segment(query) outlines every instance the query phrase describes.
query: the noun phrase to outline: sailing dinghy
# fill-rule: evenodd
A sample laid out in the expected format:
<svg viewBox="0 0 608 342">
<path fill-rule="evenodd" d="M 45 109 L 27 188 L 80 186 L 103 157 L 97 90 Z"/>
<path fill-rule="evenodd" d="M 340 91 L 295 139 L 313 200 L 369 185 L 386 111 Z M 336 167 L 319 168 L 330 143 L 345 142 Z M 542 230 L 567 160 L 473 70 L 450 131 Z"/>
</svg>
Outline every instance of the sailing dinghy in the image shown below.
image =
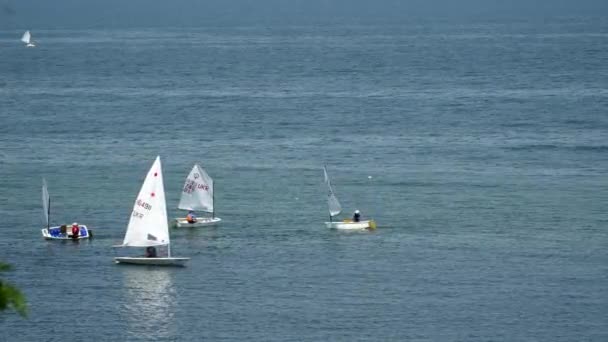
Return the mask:
<svg viewBox="0 0 608 342">
<path fill-rule="evenodd" d="M 339 215 L 342 211 L 341 206 L 333 190 L 326 167 L 324 165 L 324 180 L 328 188 L 328 204 L 330 221 L 325 223 L 327 227 L 331 229 L 348 230 L 375 229 L 376 225 L 375 221 L 371 220 L 363 220 L 356 222 L 351 219 L 345 219 L 342 221 L 333 221 L 333 217 Z"/>
<path fill-rule="evenodd" d="M 72 231 L 71 229 L 72 225 L 50 226 L 51 208 L 51 203 L 46 181 L 43 177 L 42 192 L 43 215 L 45 220 L 46 228 L 41 229 L 42 235 L 46 240 L 73 240 Z M 86 225 L 78 224 L 79 230 L 78 239 L 89 239 L 92 235 Z"/>
<path fill-rule="evenodd" d="M 191 223 L 184 217 L 174 219 L 176 227 L 201 227 L 215 224 L 221 221 L 220 217 L 215 217 L 214 212 L 214 183 L 212 178 L 196 163 L 187 177 L 183 188 L 178 208 L 183 210 L 196 211 L 201 211 L 211 213 L 212 217 L 198 217 L 195 222 Z"/>
<path fill-rule="evenodd" d="M 162 172 L 160 157 L 157 157 L 147 175 L 135 202 L 133 209 L 124 239 L 123 244 L 117 247 L 139 247 L 154 250 L 156 255 L 156 247 L 166 247 L 167 255 L 162 257 L 155 255 L 151 257 L 117 257 L 113 259 L 118 263 L 145 265 L 172 266 L 182 266 L 190 259 L 183 257 L 171 257 L 170 241 Z"/>
<path fill-rule="evenodd" d="M 29 30 L 27 30 L 23 35 L 21 39 L 21 41 L 25 43 L 26 45 L 26 47 L 35 47 L 35 43 L 34 45 L 32 38 L 31 40 L 31 34 Z"/>
</svg>

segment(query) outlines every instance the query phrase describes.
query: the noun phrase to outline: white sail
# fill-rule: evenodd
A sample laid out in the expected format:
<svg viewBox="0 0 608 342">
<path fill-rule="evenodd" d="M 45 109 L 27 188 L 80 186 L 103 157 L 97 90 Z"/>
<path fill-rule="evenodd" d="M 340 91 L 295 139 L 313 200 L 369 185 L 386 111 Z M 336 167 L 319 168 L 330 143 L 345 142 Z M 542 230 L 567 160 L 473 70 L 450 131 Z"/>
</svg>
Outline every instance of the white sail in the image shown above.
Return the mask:
<svg viewBox="0 0 608 342">
<path fill-rule="evenodd" d="M 325 165 L 324 168 L 324 179 L 326 184 L 328 188 L 328 204 L 330 216 L 335 216 L 341 213 L 342 208 L 338 200 L 333 191 L 329 177 Z"/>
<path fill-rule="evenodd" d="M 31 40 L 31 35 L 29 30 L 22 35 L 21 41 L 27 44 L 30 44 Z"/>
<path fill-rule="evenodd" d="M 46 180 L 43 177 L 42 190 L 42 199 L 44 215 L 45 222 L 47 229 L 50 225 L 50 197 L 48 192 Z"/>
<path fill-rule="evenodd" d="M 146 177 L 134 205 L 123 243 L 124 246 L 144 247 L 158 245 L 166 245 L 170 244 L 163 180 L 160 157 L 157 157 Z"/>
<path fill-rule="evenodd" d="M 196 163 L 187 177 L 183 188 L 178 208 L 184 210 L 195 210 L 209 212 L 214 212 L 213 193 L 213 179 Z"/>
</svg>

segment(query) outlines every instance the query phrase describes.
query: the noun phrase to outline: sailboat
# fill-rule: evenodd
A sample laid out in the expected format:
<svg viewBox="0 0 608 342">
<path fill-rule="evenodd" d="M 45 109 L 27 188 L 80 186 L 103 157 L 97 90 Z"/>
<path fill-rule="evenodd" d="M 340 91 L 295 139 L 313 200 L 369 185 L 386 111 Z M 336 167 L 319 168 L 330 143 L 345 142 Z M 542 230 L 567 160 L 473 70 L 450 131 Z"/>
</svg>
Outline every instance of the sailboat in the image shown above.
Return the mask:
<svg viewBox="0 0 608 342">
<path fill-rule="evenodd" d="M 26 47 L 35 47 L 35 45 L 32 40 L 31 38 L 31 34 L 29 30 L 26 30 L 21 39 L 21 41 L 25 43 L 26 45 Z"/>
<path fill-rule="evenodd" d="M 73 240 L 72 234 L 71 225 L 65 225 L 50 227 L 51 203 L 48 191 L 46 180 L 43 177 L 42 190 L 42 196 L 43 212 L 46 228 L 41 229 L 42 235 L 46 240 Z M 92 234 L 86 225 L 78 224 L 79 228 L 79 234 L 78 239 L 85 239 L 90 238 Z"/>
<path fill-rule="evenodd" d="M 331 229 L 348 230 L 375 229 L 376 225 L 375 221 L 371 220 L 361 220 L 356 222 L 351 219 L 345 219 L 342 221 L 333 221 L 333 217 L 337 216 L 342 212 L 342 208 L 333 190 L 326 166 L 325 165 L 323 169 L 324 173 L 324 180 L 328 188 L 328 201 L 329 215 L 330 221 L 325 223 L 327 227 Z"/>
<path fill-rule="evenodd" d="M 175 218 L 176 227 L 199 227 L 212 225 L 221 221 L 221 218 L 215 217 L 214 210 L 214 180 L 196 163 L 187 177 L 183 188 L 178 208 L 184 210 L 201 211 L 211 213 L 212 217 L 198 217 L 195 223 L 188 222 L 186 218 Z"/>
<path fill-rule="evenodd" d="M 159 257 L 155 255 L 152 257 L 118 257 L 114 258 L 116 263 L 120 263 L 144 265 L 175 266 L 182 266 L 190 259 L 182 257 L 171 257 L 170 241 L 163 181 L 161 162 L 158 155 L 145 179 L 134 205 L 124 239 L 123 244 L 116 247 L 137 247 L 150 248 L 156 252 L 157 247 L 165 246 L 167 251 L 167 256 Z"/>
</svg>

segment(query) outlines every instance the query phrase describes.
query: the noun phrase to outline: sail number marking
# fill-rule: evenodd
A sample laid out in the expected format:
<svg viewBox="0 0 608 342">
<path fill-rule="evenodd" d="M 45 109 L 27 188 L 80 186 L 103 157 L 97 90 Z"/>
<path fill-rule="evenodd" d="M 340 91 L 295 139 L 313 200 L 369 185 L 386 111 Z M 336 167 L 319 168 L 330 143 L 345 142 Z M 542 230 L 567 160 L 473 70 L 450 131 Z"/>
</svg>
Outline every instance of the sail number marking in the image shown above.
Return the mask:
<svg viewBox="0 0 608 342">
<path fill-rule="evenodd" d="M 137 205 L 149 211 L 150 210 L 152 209 L 152 205 L 146 202 L 141 200 L 142 199 L 138 199 L 136 203 L 137 203 Z"/>
<path fill-rule="evenodd" d="M 189 194 L 195 191 L 195 189 L 206 190 L 204 191 L 209 191 L 209 186 L 205 184 L 198 183 L 194 181 L 190 180 L 188 180 L 184 186 L 183 191 L 184 193 L 188 193 Z"/>
<path fill-rule="evenodd" d="M 134 217 L 141 219 L 144 217 L 144 214 L 139 212 L 135 210 L 133 210 L 132 215 Z"/>
</svg>

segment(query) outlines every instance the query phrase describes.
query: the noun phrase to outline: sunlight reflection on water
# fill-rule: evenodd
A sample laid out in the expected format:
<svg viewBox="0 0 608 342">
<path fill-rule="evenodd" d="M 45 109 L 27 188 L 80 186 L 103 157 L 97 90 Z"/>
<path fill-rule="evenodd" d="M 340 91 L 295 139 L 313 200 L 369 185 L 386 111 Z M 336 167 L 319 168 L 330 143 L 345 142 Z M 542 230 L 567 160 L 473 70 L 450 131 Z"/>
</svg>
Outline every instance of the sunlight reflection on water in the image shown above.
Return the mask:
<svg viewBox="0 0 608 342">
<path fill-rule="evenodd" d="M 173 314 L 176 310 L 173 307 L 175 296 L 170 270 L 161 268 L 135 267 L 126 266 L 124 270 L 124 281 L 125 297 L 123 302 L 123 306 L 127 315 L 127 336 L 138 339 L 149 340 L 155 340 L 175 335 L 173 320 Z"/>
</svg>

